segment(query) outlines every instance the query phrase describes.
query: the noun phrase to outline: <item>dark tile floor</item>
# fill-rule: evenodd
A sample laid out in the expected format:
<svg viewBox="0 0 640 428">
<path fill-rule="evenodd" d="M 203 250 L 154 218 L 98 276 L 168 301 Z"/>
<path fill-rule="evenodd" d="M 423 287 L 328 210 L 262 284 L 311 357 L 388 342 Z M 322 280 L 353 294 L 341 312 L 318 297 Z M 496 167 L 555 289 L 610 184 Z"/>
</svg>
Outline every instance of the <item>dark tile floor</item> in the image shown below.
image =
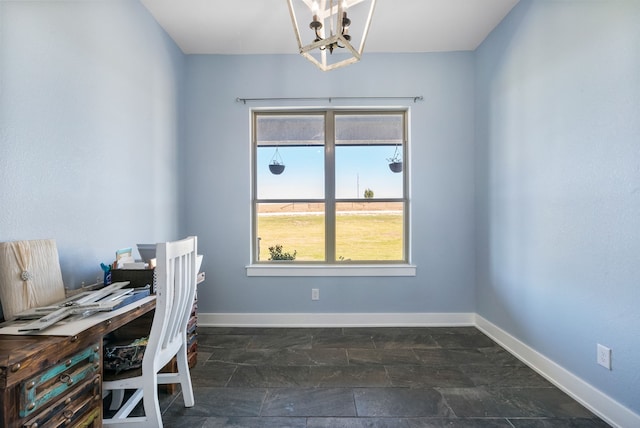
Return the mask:
<svg viewBox="0 0 640 428">
<path fill-rule="evenodd" d="M 191 371 L 197 405 L 185 410 L 180 394 L 162 397 L 163 419 L 167 427 L 286 427 L 329 428 L 398 427 L 407 428 L 430 427 L 497 427 L 524 428 L 561 427 L 607 427 L 609 426 L 474 328 L 317 328 L 279 329 L 273 328 L 200 328 L 198 365 Z"/>
</svg>

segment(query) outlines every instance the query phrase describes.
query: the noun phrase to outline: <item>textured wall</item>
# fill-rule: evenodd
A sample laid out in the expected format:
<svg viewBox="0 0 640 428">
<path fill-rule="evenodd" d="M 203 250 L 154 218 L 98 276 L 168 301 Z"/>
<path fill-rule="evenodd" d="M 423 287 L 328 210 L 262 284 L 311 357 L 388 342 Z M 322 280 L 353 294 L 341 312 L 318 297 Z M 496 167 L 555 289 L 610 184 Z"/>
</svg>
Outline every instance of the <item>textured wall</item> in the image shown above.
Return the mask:
<svg viewBox="0 0 640 428">
<path fill-rule="evenodd" d="M 320 72 L 309 62 L 298 55 L 266 56 L 189 56 L 187 64 L 187 135 L 189 146 L 185 181 L 196 190 L 190 193 L 185 220 L 190 233 L 198 233 L 200 245 L 206 255 L 207 286 L 198 291 L 201 312 L 473 312 L 475 307 L 473 195 L 474 70 L 473 53 L 386 55 L 367 54 L 360 63 L 327 73 Z M 411 110 L 411 169 L 412 261 L 418 267 L 418 276 L 409 278 L 274 278 L 246 277 L 245 267 L 250 261 L 250 108 L 313 105 L 333 106 L 362 105 L 407 105 Z M 425 95 L 425 101 L 346 101 L 329 103 L 267 102 L 246 105 L 235 102 L 236 97 L 408 96 Z M 321 301 L 311 302 L 311 287 L 321 288 Z"/>
<path fill-rule="evenodd" d="M 639 414 L 640 300 L 640 161 L 640 1 L 521 1 L 477 51 L 477 207 L 478 313 Z M 613 348 L 613 371 L 596 366 L 596 343 Z"/>
<path fill-rule="evenodd" d="M 178 228 L 177 181 L 177 152 L 180 130 L 178 116 L 184 56 L 137 1 L 0 1 L 0 241 L 46 238 L 56 238 L 66 287 L 77 287 L 81 281 L 94 282 L 100 272 L 99 263 L 113 261 L 115 249 L 143 242 L 155 242 L 176 237 Z"/>
</svg>

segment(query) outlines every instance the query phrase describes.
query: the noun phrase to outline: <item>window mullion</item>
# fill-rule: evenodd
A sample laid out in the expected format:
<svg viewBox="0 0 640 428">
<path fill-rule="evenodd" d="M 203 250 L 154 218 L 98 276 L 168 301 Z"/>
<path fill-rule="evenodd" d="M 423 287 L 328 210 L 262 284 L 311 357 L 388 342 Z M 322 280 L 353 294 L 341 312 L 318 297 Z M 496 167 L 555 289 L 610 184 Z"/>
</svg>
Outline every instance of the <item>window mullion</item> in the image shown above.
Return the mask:
<svg viewBox="0 0 640 428">
<path fill-rule="evenodd" d="M 336 260 L 335 256 L 336 248 L 336 231 L 335 227 L 336 223 L 335 178 L 335 116 L 333 111 L 328 111 L 325 115 L 325 198 L 326 202 L 325 207 L 325 247 L 326 261 L 333 264 Z"/>
</svg>

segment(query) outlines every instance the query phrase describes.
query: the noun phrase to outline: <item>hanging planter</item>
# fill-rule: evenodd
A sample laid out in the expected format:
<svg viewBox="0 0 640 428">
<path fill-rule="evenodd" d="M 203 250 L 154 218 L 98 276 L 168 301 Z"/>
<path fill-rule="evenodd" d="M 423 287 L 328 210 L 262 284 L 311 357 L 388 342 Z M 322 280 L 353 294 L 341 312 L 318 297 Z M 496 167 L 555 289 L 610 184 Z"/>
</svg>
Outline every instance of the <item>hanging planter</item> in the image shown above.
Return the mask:
<svg viewBox="0 0 640 428">
<path fill-rule="evenodd" d="M 398 173 L 402 172 L 403 167 L 402 158 L 401 160 L 400 155 L 398 152 L 398 146 L 396 145 L 395 151 L 393 156 L 392 158 L 388 158 L 387 161 L 389 162 L 389 166 L 390 170 L 394 173 Z"/>
<path fill-rule="evenodd" d="M 285 166 L 282 159 L 280 155 L 277 146 L 274 154 L 270 162 L 269 167 L 271 173 L 275 175 L 279 175 L 280 174 L 284 171 L 285 167 Z"/>
</svg>

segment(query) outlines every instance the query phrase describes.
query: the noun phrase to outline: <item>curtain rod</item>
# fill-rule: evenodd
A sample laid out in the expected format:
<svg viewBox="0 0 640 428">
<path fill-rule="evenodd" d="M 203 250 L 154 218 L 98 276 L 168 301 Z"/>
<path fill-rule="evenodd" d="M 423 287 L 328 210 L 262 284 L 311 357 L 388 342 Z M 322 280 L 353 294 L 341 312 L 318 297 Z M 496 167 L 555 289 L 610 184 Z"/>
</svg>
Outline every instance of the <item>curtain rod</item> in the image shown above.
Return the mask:
<svg viewBox="0 0 640 428">
<path fill-rule="evenodd" d="M 402 96 L 394 97 L 384 96 L 380 97 L 372 96 L 351 97 L 347 96 L 325 97 L 282 97 L 250 98 L 236 98 L 236 102 L 242 102 L 244 105 L 248 102 L 273 101 L 303 101 L 326 100 L 330 103 L 334 100 L 358 100 L 375 99 L 380 100 L 387 99 L 410 99 L 415 103 L 424 99 L 422 95 L 416 96 Z"/>
</svg>

